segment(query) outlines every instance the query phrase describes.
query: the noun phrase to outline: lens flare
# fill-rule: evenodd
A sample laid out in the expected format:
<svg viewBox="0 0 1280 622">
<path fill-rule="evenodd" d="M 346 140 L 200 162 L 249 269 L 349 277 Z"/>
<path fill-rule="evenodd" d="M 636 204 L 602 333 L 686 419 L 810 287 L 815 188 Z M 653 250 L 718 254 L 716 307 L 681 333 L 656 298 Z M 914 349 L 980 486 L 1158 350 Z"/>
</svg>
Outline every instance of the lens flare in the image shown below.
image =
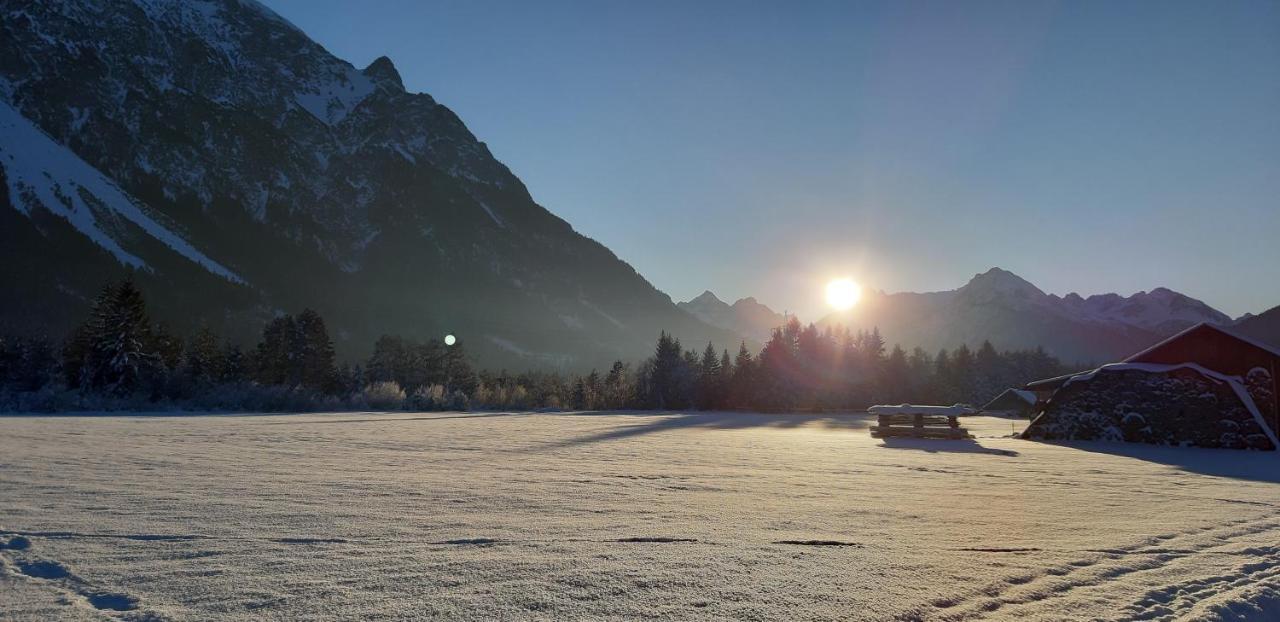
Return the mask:
<svg viewBox="0 0 1280 622">
<path fill-rule="evenodd" d="M 826 301 L 833 308 L 839 311 L 845 311 L 856 305 L 861 295 L 861 287 L 850 278 L 841 278 L 830 281 L 826 287 Z"/>
</svg>

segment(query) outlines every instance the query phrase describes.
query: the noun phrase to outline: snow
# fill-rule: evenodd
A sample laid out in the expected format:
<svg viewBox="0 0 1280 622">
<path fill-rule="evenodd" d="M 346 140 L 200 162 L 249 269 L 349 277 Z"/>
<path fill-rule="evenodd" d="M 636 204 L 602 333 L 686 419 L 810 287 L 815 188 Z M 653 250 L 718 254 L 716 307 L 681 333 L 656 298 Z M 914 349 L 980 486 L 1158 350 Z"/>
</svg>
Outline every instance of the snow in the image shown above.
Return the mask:
<svg viewBox="0 0 1280 622">
<path fill-rule="evenodd" d="M 339 72 L 330 79 L 317 81 L 307 85 L 306 90 L 296 94 L 295 101 L 298 105 L 320 121 L 328 125 L 334 125 L 340 122 L 362 101 L 375 90 L 373 81 L 353 67 L 344 65 Z"/>
<path fill-rule="evenodd" d="M 1038 401 L 1036 395 L 1033 391 L 1013 388 L 1009 388 L 1002 392 L 983 406 L 982 411 L 987 412 L 993 411 L 992 406 L 1004 398 L 1005 395 L 1012 395 L 1028 405 L 1035 405 Z M 1003 409 L 994 409 L 995 412 Z"/>
<path fill-rule="evenodd" d="M 511 340 L 491 335 L 485 336 L 493 343 L 506 351 L 525 357 L 533 356 L 534 353 L 527 350 L 521 347 Z"/>
<path fill-rule="evenodd" d="M 1091 371 L 1075 375 L 1065 381 L 1061 386 L 1064 388 L 1074 382 L 1092 380 L 1098 373 L 1120 371 L 1140 371 L 1150 373 L 1164 373 L 1178 369 L 1188 369 L 1194 371 L 1215 382 L 1228 384 L 1233 390 L 1275 447 L 1280 447 L 1280 441 L 1277 437 L 1277 431 L 1273 430 L 1238 377 L 1225 375 L 1194 363 L 1184 363 L 1172 365 L 1144 363 L 1114 363 L 1105 365 Z"/>
<path fill-rule="evenodd" d="M 15 619 L 109 619 L 110 606 L 131 607 L 137 619 L 635 619 L 1129 620 L 1136 619 L 1273 620 L 1280 607 L 1280 459 L 1273 453 L 1096 443 L 1045 444 L 1005 437 L 1024 422 L 976 416 L 965 423 L 976 439 L 944 441 L 869 438 L 873 417 L 864 414 L 632 413 L 495 413 L 343 413 L 324 415 L 7 417 L 0 445 L 0 610 Z"/>
<path fill-rule="evenodd" d="M 943 415 L 957 416 L 977 414 L 975 408 L 959 404 L 948 406 L 914 405 L 910 404 L 901 404 L 899 405 L 876 405 L 869 408 L 868 412 L 875 415 L 904 414 Z"/>
<path fill-rule="evenodd" d="M 505 223 L 500 219 L 486 202 L 480 199 L 475 199 L 478 204 L 483 210 L 493 221 L 497 225 L 502 228 L 505 228 Z"/>
<path fill-rule="evenodd" d="M 1112 294 L 1093 295 L 1085 299 L 1073 293 L 1062 298 L 1061 302 L 1066 309 L 1086 320 L 1103 323 L 1119 323 L 1164 333 L 1167 327 L 1175 325 L 1192 325 L 1204 322 L 1222 324 L 1230 322 L 1230 317 L 1217 311 L 1200 301 L 1160 286 L 1149 292 L 1140 291 L 1128 297 Z"/>
<path fill-rule="evenodd" d="M 597 305 L 581 296 L 578 300 L 580 304 L 599 315 L 611 323 L 616 327 L 620 329 L 625 329 L 626 325 L 616 318 L 605 311 Z"/>
<path fill-rule="evenodd" d="M 142 210 L 137 203 L 100 172 L 74 154 L 71 150 L 57 143 L 6 102 L 0 101 L 0 164 L 5 168 L 12 204 L 26 215 L 37 204 L 65 219 L 74 227 L 126 265 L 150 269 L 142 259 L 124 249 L 99 223 L 95 208 L 108 210 L 132 223 L 176 252 L 214 274 L 237 283 L 244 282 L 240 277 L 202 253 L 180 236 L 163 226 Z"/>
</svg>

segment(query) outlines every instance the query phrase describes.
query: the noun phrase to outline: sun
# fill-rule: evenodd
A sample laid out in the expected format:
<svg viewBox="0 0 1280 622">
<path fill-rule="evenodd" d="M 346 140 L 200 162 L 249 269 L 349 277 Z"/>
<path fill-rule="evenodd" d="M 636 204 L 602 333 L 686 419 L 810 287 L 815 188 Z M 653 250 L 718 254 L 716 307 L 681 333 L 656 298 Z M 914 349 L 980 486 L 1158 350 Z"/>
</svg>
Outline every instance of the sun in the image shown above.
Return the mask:
<svg viewBox="0 0 1280 622">
<path fill-rule="evenodd" d="M 839 311 L 845 311 L 857 304 L 861 295 L 861 287 L 850 278 L 839 278 L 829 282 L 826 287 L 826 301 L 833 308 Z"/>
</svg>

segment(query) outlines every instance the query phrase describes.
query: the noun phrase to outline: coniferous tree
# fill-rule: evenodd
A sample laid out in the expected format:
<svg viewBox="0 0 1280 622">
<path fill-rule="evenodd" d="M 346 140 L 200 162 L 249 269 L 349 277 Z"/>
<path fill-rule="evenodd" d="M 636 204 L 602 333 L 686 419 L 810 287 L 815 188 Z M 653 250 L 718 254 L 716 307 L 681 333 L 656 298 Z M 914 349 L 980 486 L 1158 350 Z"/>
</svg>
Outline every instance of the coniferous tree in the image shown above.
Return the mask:
<svg viewBox="0 0 1280 622">
<path fill-rule="evenodd" d="M 698 408 L 705 410 L 715 409 L 719 406 L 720 398 L 721 374 L 722 370 L 720 358 L 709 341 L 699 361 L 698 375 L 696 391 L 696 401 Z"/>
<path fill-rule="evenodd" d="M 795 400 L 795 339 L 800 331 L 789 331 L 785 328 L 775 330 L 772 336 L 760 352 L 757 385 L 757 403 L 766 410 L 780 410 L 790 408 Z"/>
<path fill-rule="evenodd" d="M 576 410 L 584 410 L 588 408 L 587 403 L 588 400 L 585 380 L 579 377 L 574 384 L 571 400 L 571 407 Z"/>
<path fill-rule="evenodd" d="M 162 366 L 162 361 L 156 350 L 155 337 L 142 294 L 130 277 L 117 286 L 106 288 L 94 305 L 93 311 L 84 334 L 88 342 L 82 369 L 82 381 L 87 378 L 87 386 L 113 393 L 124 394 L 140 389 L 144 383 L 150 381 Z"/>
<path fill-rule="evenodd" d="M 163 372 L 179 372 L 184 362 L 185 343 L 182 338 L 172 333 L 162 324 L 156 324 L 153 329 L 153 346 Z"/>
<path fill-rule="evenodd" d="M 219 381 L 223 379 L 225 362 L 224 354 L 219 346 L 217 337 L 207 325 L 202 325 L 187 343 L 183 355 L 183 363 L 185 374 L 192 380 L 198 383 L 209 383 Z"/>
<path fill-rule="evenodd" d="M 917 346 L 912 351 L 908 359 L 909 375 L 911 379 L 910 384 L 911 395 L 920 397 L 912 398 L 929 403 L 936 403 L 937 399 L 932 395 L 932 389 L 934 369 L 932 357 L 922 348 Z"/>
<path fill-rule="evenodd" d="M 894 404 L 908 401 L 910 394 L 909 390 L 911 382 L 910 369 L 906 353 L 901 347 L 895 345 L 884 363 L 880 374 L 879 393 L 883 400 Z"/>
<path fill-rule="evenodd" d="M 1003 367 L 1003 362 L 1000 355 L 988 340 L 984 340 L 974 355 L 973 386 L 971 398 L 972 403 L 979 405 L 984 404 L 1006 388 L 1008 383 Z"/>
<path fill-rule="evenodd" d="M 473 394 L 478 384 L 478 379 L 466 358 L 462 342 L 458 341 L 450 346 L 445 346 L 443 361 L 444 385 L 449 392 L 458 391 L 468 395 Z"/>
<path fill-rule="evenodd" d="M 30 338 L 0 338 L 0 386 L 6 386 L 13 390 L 23 392 L 38 391 L 57 375 L 57 360 L 51 343 L 44 336 Z"/>
<path fill-rule="evenodd" d="M 683 364 L 681 347 L 678 341 L 664 331 L 660 334 L 651 363 L 648 381 L 649 403 L 658 408 L 679 408 L 683 406 L 680 398 L 678 385 Z"/>
<path fill-rule="evenodd" d="M 727 400 L 727 405 L 731 407 L 744 407 L 755 403 L 756 396 L 755 391 L 755 362 L 751 353 L 743 341 L 733 362 L 733 374 L 729 382 L 730 386 L 730 396 Z"/>
<path fill-rule="evenodd" d="M 718 381 L 717 392 L 717 408 L 729 408 L 733 377 L 736 371 L 727 348 L 722 351 Z"/>
<path fill-rule="evenodd" d="M 247 380 L 249 371 L 247 357 L 239 346 L 228 341 L 224 344 L 221 357 L 222 361 L 221 373 L 219 380 L 225 383 L 237 383 Z"/>
<path fill-rule="evenodd" d="M 287 314 L 270 320 L 264 327 L 261 340 L 254 351 L 254 380 L 265 385 L 296 385 L 297 381 L 294 377 L 294 354 L 297 330 L 296 323 L 293 316 Z"/>
<path fill-rule="evenodd" d="M 628 405 L 628 400 L 631 390 L 628 381 L 627 366 L 620 361 L 615 361 L 605 379 L 606 408 L 613 409 L 623 408 Z"/>
<path fill-rule="evenodd" d="M 931 400 L 940 403 L 952 403 L 955 391 L 952 381 L 953 375 L 950 355 L 947 349 L 942 348 L 934 358 L 934 370 L 931 394 Z"/>
<path fill-rule="evenodd" d="M 334 347 L 328 335 L 323 319 L 314 310 L 306 309 L 296 318 L 297 335 L 294 341 L 298 349 L 294 357 L 297 368 L 296 375 L 301 386 L 323 392 L 330 392 L 336 387 L 336 372 Z"/>
<path fill-rule="evenodd" d="M 405 388 L 403 384 L 405 360 L 405 344 L 403 339 L 384 334 L 375 341 L 373 352 L 364 367 L 365 383 L 371 383 L 395 381 Z"/>
<path fill-rule="evenodd" d="M 974 388 L 974 357 L 972 352 L 966 344 L 961 344 L 952 355 L 951 368 L 951 383 L 954 388 L 954 392 L 951 398 L 958 402 L 971 402 Z"/>
<path fill-rule="evenodd" d="M 585 408 L 594 410 L 600 408 L 601 382 L 599 373 L 593 369 L 584 379 L 585 404 Z"/>
</svg>

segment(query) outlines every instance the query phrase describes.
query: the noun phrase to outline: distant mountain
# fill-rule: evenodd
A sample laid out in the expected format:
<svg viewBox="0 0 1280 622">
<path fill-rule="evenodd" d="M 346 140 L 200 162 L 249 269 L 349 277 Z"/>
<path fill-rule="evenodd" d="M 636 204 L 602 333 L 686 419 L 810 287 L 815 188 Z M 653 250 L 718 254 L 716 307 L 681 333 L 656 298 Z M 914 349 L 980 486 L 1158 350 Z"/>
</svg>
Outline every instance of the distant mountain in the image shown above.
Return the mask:
<svg viewBox="0 0 1280 622">
<path fill-rule="evenodd" d="M 456 333 L 484 365 L 586 367 L 645 355 L 662 328 L 691 342 L 735 346 L 738 336 L 684 313 L 629 265 L 533 201 L 525 187 L 454 114 L 427 94 L 407 92 L 394 65 L 384 56 L 362 70 L 332 55 L 290 23 L 253 0 L 0 0 L 0 272 L 0 331 L 46 331 L 58 337 L 86 314 L 88 302 L 103 283 L 134 270 L 158 317 L 180 332 L 204 322 L 239 340 L 251 340 L 267 317 L 312 306 L 326 318 L 341 354 L 362 355 L 381 332 L 420 338 Z"/>
<path fill-rule="evenodd" d="M 786 320 L 785 316 L 760 303 L 753 297 L 741 298 L 731 305 L 722 301 L 709 290 L 689 301 L 676 303 L 678 307 L 706 323 L 733 331 L 749 341 L 765 342 L 774 328 L 782 325 Z"/>
<path fill-rule="evenodd" d="M 842 324 L 856 330 L 878 327 L 888 342 L 934 350 L 957 347 L 963 343 L 973 346 L 988 338 L 1000 350 L 1040 346 L 1068 362 L 1098 362 L 1118 360 L 1186 327 L 1202 322 L 1224 325 L 1231 323 L 1231 318 L 1199 301 L 1163 287 L 1126 297 L 1115 294 L 1096 295 L 1085 298 L 1073 293 L 1063 297 L 1047 294 L 1022 278 L 1001 268 L 992 268 L 956 290 L 926 293 L 866 293 L 856 307 L 849 312 L 833 314 L 820 321 L 822 325 Z"/>
<path fill-rule="evenodd" d="M 1251 338 L 1276 348 L 1280 348 L 1280 305 L 1256 315 L 1245 314 L 1248 316 L 1242 318 L 1232 327 L 1232 331 Z"/>
</svg>

